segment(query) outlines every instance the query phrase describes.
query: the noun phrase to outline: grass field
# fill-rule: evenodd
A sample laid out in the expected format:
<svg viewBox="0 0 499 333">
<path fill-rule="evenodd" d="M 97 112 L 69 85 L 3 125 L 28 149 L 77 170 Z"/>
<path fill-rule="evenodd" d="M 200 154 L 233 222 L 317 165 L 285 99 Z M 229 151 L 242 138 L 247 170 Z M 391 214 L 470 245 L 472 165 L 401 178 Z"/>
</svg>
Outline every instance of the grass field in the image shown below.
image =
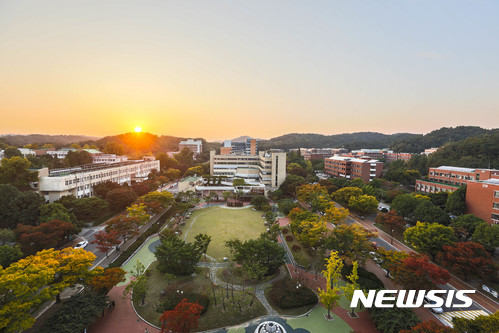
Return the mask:
<svg viewBox="0 0 499 333">
<path fill-rule="evenodd" d="M 200 233 L 205 233 L 211 236 L 211 242 L 208 248 L 207 254 L 220 261 L 225 256 L 229 256 L 229 250 L 225 245 L 225 241 L 236 238 L 243 240 L 258 238 L 261 233 L 266 231 L 261 211 L 255 211 L 250 208 L 232 209 L 215 206 L 194 211 L 189 219 L 185 221 L 186 225 L 182 227 L 183 233 L 182 235 L 187 242 L 194 242 L 194 236 Z"/>
</svg>

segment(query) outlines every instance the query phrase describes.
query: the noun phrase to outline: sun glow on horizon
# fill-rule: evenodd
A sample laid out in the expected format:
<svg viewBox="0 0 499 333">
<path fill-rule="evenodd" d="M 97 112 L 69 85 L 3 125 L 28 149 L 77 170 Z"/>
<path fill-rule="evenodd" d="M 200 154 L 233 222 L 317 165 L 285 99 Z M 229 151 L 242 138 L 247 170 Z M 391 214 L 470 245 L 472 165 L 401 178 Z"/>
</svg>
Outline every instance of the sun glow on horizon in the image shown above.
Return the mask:
<svg viewBox="0 0 499 333">
<path fill-rule="evenodd" d="M 140 133 L 142 130 L 142 128 L 138 126 L 134 128 L 134 130 L 136 133 Z"/>
</svg>

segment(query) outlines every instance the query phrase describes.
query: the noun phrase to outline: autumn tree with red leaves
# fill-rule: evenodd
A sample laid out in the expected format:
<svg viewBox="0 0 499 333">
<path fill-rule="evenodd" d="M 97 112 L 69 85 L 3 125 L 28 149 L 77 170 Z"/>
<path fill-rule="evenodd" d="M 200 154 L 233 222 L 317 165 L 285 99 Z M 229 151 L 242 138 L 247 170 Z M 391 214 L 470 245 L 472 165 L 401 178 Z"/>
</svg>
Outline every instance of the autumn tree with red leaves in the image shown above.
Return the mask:
<svg viewBox="0 0 499 333">
<path fill-rule="evenodd" d="M 402 330 L 398 333 L 457 333 L 458 331 L 450 327 L 444 326 L 432 320 L 428 321 L 419 323 L 415 326 L 408 330 Z"/>
<path fill-rule="evenodd" d="M 106 254 L 106 258 L 108 256 L 108 252 L 112 247 L 117 245 L 121 243 L 121 242 L 118 238 L 118 232 L 115 230 L 110 230 L 109 232 L 103 231 L 98 232 L 94 235 L 95 239 L 90 243 L 92 244 L 96 244 L 97 246 L 98 251 L 99 251 Z"/>
<path fill-rule="evenodd" d="M 424 290 L 433 289 L 436 284 L 445 284 L 450 280 L 450 275 L 448 271 L 437 266 L 430 262 L 428 257 L 424 254 L 410 253 L 408 257 L 402 260 L 399 264 L 392 268 L 392 274 L 396 283 L 401 285 L 408 289 Z"/>
<path fill-rule="evenodd" d="M 116 231 L 118 236 L 122 237 L 123 241 L 131 237 L 135 236 L 139 234 L 139 230 L 138 229 L 141 224 L 140 218 L 135 217 L 131 217 L 120 215 L 108 221 L 105 230 L 107 232 Z"/>
<path fill-rule="evenodd" d="M 76 233 L 76 228 L 74 224 L 58 220 L 52 220 L 36 226 L 18 224 L 17 228 L 14 231 L 17 236 L 23 252 L 26 254 L 33 254 L 44 249 L 55 248 L 59 247 L 68 242 L 69 236 Z"/>
<path fill-rule="evenodd" d="M 393 244 L 393 234 L 394 230 L 399 229 L 401 229 L 404 224 L 404 221 L 402 217 L 397 214 L 395 210 L 391 210 L 391 211 L 385 213 L 381 212 L 376 216 L 376 222 L 381 224 L 387 228 L 390 232 L 391 240 L 391 244 Z"/>
<path fill-rule="evenodd" d="M 498 267 L 492 261 L 488 252 L 481 244 L 474 242 L 459 242 L 449 246 L 443 246 L 443 251 L 438 254 L 437 259 L 440 262 L 451 271 L 462 276 L 467 280 L 471 276 L 476 276 L 482 278 L 496 271 Z"/>
<path fill-rule="evenodd" d="M 169 311 L 165 311 L 160 318 L 160 320 L 163 324 L 162 325 L 161 333 L 173 332 L 178 333 L 188 333 L 193 329 L 197 328 L 198 324 L 199 318 L 204 307 L 200 305 L 197 302 L 195 303 L 188 302 L 187 299 L 183 299 L 174 309 Z"/>
<path fill-rule="evenodd" d="M 91 279 L 90 284 L 95 291 L 99 293 L 107 294 L 114 286 L 120 282 L 125 282 L 125 277 L 126 271 L 119 267 L 115 267 L 104 270 L 102 274 L 95 276 Z"/>
</svg>

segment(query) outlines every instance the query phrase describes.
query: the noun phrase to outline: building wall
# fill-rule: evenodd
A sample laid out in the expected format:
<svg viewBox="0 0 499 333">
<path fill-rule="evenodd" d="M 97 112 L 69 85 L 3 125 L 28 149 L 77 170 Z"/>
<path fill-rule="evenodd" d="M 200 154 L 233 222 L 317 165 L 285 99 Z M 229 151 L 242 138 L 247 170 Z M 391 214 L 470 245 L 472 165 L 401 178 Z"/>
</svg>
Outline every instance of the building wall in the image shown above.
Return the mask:
<svg viewBox="0 0 499 333">
<path fill-rule="evenodd" d="M 151 171 L 160 169 L 160 163 L 158 159 L 151 161 L 140 161 L 121 164 L 113 166 L 112 164 L 98 168 L 96 167 L 85 170 L 77 170 L 77 168 L 54 170 L 50 171 L 51 174 L 47 175 L 45 169 L 41 169 L 39 173 L 38 192 L 50 202 L 57 200 L 65 195 L 73 195 L 78 198 L 94 195 L 93 186 L 108 181 L 116 182 L 120 184 L 129 183 L 133 180 L 138 181 L 145 180 Z"/>
<path fill-rule="evenodd" d="M 499 223 L 499 184 L 488 184 L 484 182 L 469 182 L 467 186 L 466 197 L 466 213 L 475 215 L 483 219 L 489 223 Z"/>
<path fill-rule="evenodd" d="M 376 160 L 362 160 L 351 158 L 339 157 L 325 158 L 325 167 L 324 172 L 331 176 L 340 178 L 353 179 L 359 178 L 366 182 L 376 178 L 380 178 L 382 176 L 383 168 L 383 163 Z"/>
<path fill-rule="evenodd" d="M 459 188 L 460 186 L 441 183 L 434 182 L 430 181 L 420 180 L 416 180 L 416 184 L 415 187 L 417 192 L 430 193 L 435 193 L 443 191 L 452 192 L 453 192 Z"/>
</svg>

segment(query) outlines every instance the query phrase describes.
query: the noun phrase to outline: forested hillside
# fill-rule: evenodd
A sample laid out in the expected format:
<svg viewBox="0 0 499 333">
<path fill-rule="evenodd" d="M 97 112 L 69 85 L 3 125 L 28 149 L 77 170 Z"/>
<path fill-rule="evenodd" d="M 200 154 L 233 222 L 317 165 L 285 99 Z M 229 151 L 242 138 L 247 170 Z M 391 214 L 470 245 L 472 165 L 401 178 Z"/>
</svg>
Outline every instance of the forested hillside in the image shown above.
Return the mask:
<svg viewBox="0 0 499 333">
<path fill-rule="evenodd" d="M 37 144 L 41 147 L 45 144 L 51 144 L 55 146 L 68 146 L 73 143 L 84 141 L 94 140 L 98 140 L 98 137 L 93 137 L 81 135 L 55 135 L 33 134 L 27 135 L 8 135 L 0 137 L 0 141 L 9 145 L 17 147 L 22 147 L 28 144 Z"/>
<path fill-rule="evenodd" d="M 489 133 L 494 130 L 489 130 L 474 126 L 459 126 L 454 128 L 450 127 L 444 127 L 433 131 L 425 135 L 421 135 L 395 142 L 389 147 L 397 152 L 422 153 L 426 148 L 439 147 L 448 142 L 454 142 L 473 137 L 477 137 Z"/>
<path fill-rule="evenodd" d="M 439 166 L 444 165 L 464 167 L 471 167 L 492 168 L 499 169 L 499 129 L 489 131 L 489 134 L 482 135 L 478 137 L 474 137 L 459 141 L 446 144 L 436 152 L 429 156 L 429 162 L 430 166 Z"/>
<path fill-rule="evenodd" d="M 263 150 L 273 148 L 287 149 L 294 148 L 337 148 L 344 147 L 349 149 L 372 148 L 381 148 L 390 146 L 394 142 L 418 136 L 417 134 L 401 133 L 389 135 L 375 132 L 360 132 L 356 133 L 348 133 L 333 135 L 309 134 L 302 134 L 296 133 L 288 134 L 267 140 L 258 141 L 259 149 Z"/>
</svg>

